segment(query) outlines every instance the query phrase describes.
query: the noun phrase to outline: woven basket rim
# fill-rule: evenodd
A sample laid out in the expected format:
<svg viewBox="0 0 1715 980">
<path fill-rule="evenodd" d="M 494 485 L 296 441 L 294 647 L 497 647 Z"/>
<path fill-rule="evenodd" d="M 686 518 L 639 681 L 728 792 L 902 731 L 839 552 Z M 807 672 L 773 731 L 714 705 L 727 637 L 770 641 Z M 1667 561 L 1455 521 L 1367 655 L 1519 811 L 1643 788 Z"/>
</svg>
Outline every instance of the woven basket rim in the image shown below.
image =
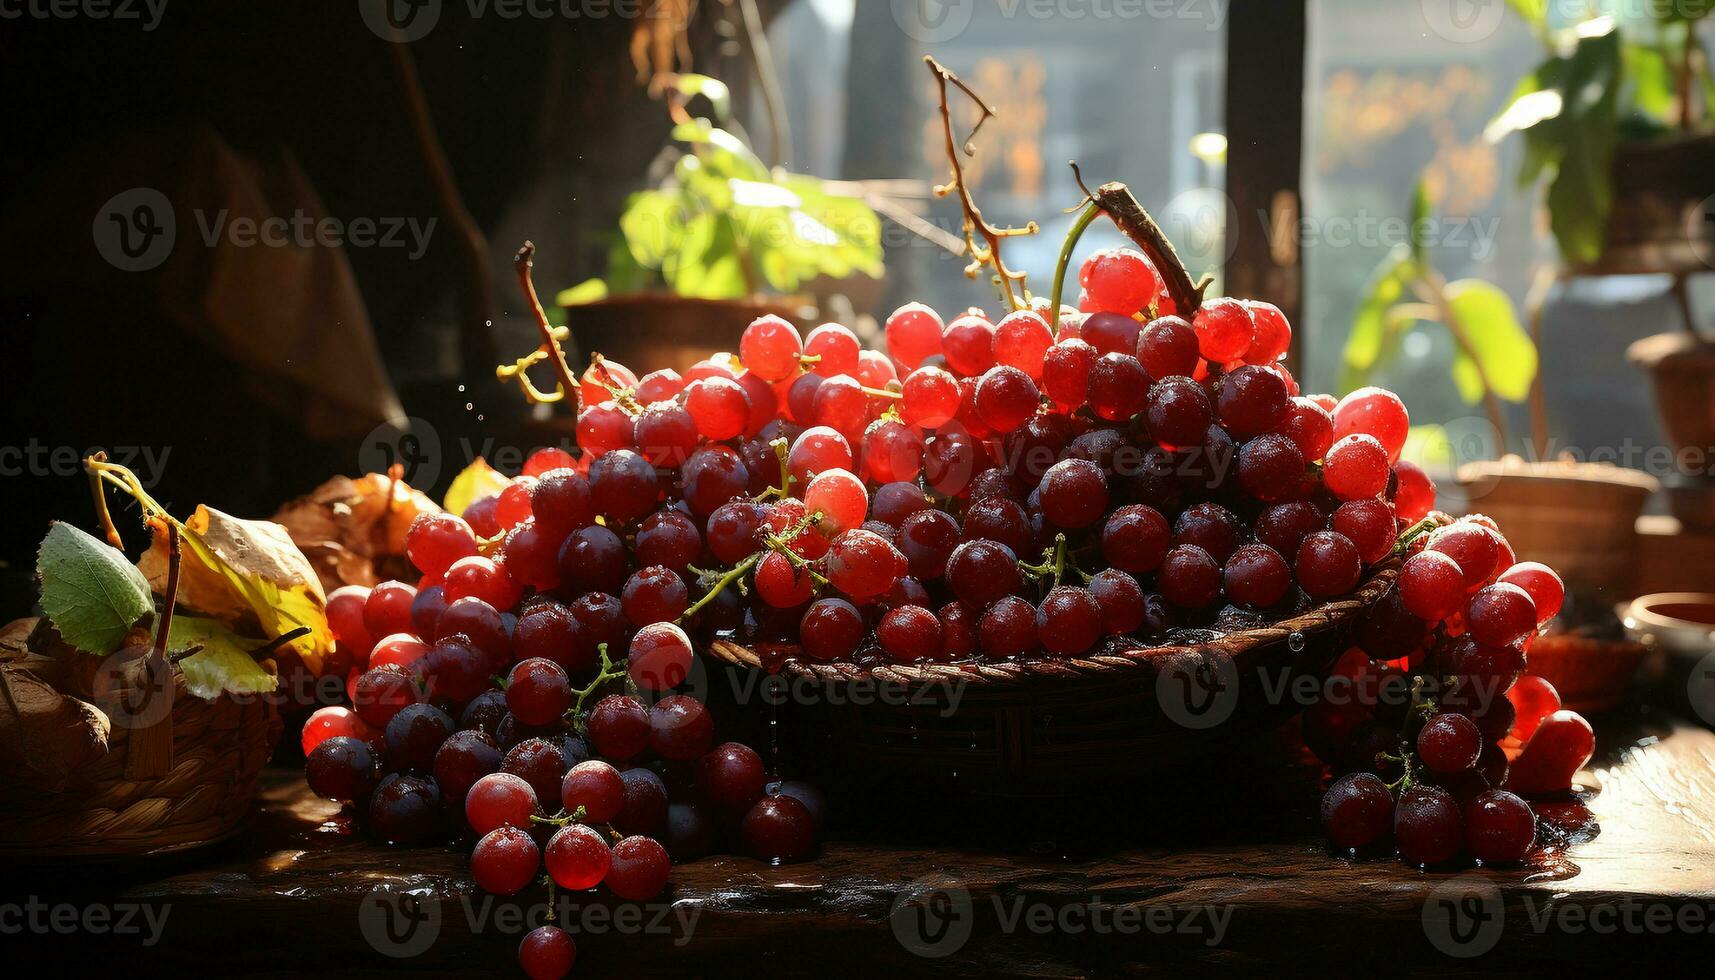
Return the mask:
<svg viewBox="0 0 1715 980">
<path fill-rule="evenodd" d="M 1322 604 L 1275 623 L 1228 633 L 1201 643 L 1151 646 L 1073 657 L 1040 656 L 1011 661 L 862 665 L 848 661 L 818 662 L 788 655 L 777 668 L 781 675 L 823 683 L 870 682 L 904 685 L 943 684 L 954 681 L 1000 688 L 1043 681 L 1112 678 L 1138 673 L 1162 657 L 1186 654 L 1225 656 L 1237 661 L 1247 654 L 1292 636 L 1318 633 L 1344 625 L 1385 596 L 1392 587 L 1405 557 L 1396 553 L 1378 565 L 1351 594 Z M 707 648 L 716 659 L 731 665 L 767 670 L 763 655 L 740 644 L 716 639 Z M 1439 524 L 1451 520 L 1442 516 Z"/>
</svg>

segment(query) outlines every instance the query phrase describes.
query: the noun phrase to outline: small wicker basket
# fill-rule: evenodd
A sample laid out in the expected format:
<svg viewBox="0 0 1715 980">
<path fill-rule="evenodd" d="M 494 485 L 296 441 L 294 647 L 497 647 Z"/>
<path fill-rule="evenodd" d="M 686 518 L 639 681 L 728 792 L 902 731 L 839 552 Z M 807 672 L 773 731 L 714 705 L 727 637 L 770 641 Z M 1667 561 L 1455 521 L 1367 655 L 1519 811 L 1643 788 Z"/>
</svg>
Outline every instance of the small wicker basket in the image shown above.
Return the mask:
<svg viewBox="0 0 1715 980">
<path fill-rule="evenodd" d="M 112 705 L 135 702 L 126 681 L 91 681 L 94 670 L 61 669 L 54 658 L 11 659 L 0 673 L 0 737 L 32 752 L 29 740 L 47 734 L 25 723 L 27 694 L 57 691 L 67 699 L 66 727 L 50 735 L 59 745 L 77 745 L 80 761 L 64 778 L 35 792 L 21 785 L 6 786 L 0 814 L 0 856 L 13 859 L 118 858 L 151 857 L 215 844 L 240 832 L 251 818 L 259 776 L 283 730 L 274 696 L 256 695 L 205 700 L 187 691 L 184 673 L 174 664 L 157 669 L 171 672 L 171 708 L 132 727 Z M 126 678 L 125 671 L 112 671 L 107 678 Z"/>
<path fill-rule="evenodd" d="M 1279 725 L 1305 706 L 1304 678 L 1319 682 L 1346 648 L 1358 617 L 1392 588 L 1401 559 L 1393 558 L 1376 568 L 1354 593 L 1265 626 L 1222 634 L 1183 630 L 1175 644 L 1144 648 L 1120 646 L 1076 657 L 1041 657 L 998 662 L 895 664 L 821 663 L 798 658 L 790 649 L 769 656 L 731 642 L 715 641 L 707 651 L 716 662 L 774 673 L 812 696 L 775 698 L 779 733 L 804 774 L 851 791 L 855 779 L 953 789 L 962 797 L 985 796 L 1006 800 L 1055 795 L 1117 773 L 1158 771 L 1209 760 L 1211 751 Z"/>
</svg>

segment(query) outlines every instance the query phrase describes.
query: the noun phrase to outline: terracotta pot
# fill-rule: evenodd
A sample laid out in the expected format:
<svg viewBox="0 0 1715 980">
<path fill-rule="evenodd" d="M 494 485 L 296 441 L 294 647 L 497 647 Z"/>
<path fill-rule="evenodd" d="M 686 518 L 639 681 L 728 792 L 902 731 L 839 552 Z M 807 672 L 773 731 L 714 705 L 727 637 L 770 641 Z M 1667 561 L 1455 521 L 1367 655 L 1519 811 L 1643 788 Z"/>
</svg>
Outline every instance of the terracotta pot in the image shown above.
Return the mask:
<svg viewBox="0 0 1715 980">
<path fill-rule="evenodd" d="M 683 372 L 697 362 L 721 351 L 736 351 L 741 332 L 755 319 L 770 312 L 800 323 L 799 304 L 785 298 L 764 302 L 709 300 L 661 294 L 640 294 L 611 297 L 607 300 L 564 308 L 573 346 L 578 350 L 572 363 L 582 363 L 595 351 L 639 371 L 672 368 Z"/>
<path fill-rule="evenodd" d="M 1573 269 L 1577 274 L 1643 274 L 1704 272 L 1715 268 L 1715 223 L 1707 220 L 1708 210 L 1703 204 L 1715 193 L 1715 136 L 1704 135 L 1619 145 L 1613 163 L 1614 198 L 1608 222 L 1603 253 L 1595 262 Z"/>
<path fill-rule="evenodd" d="M 1681 461 L 1701 453 L 1705 457 L 1715 451 L 1715 345 L 1682 330 L 1654 335 L 1634 342 L 1628 349 L 1628 359 L 1651 372 L 1659 412 L 1670 441 Z M 1706 458 L 1701 471 L 1690 475 L 1708 476 Z"/>
<path fill-rule="evenodd" d="M 1520 560 L 1542 561 L 1557 571 L 1575 594 L 1615 602 L 1632 596 L 1637 549 L 1636 521 L 1644 504 L 1660 484 L 1642 471 L 1601 464 L 1558 462 L 1527 463 L 1514 456 L 1504 460 L 1469 463 L 1459 469 L 1456 479 L 1467 495 L 1469 510 L 1489 515 L 1499 523 Z"/>
</svg>

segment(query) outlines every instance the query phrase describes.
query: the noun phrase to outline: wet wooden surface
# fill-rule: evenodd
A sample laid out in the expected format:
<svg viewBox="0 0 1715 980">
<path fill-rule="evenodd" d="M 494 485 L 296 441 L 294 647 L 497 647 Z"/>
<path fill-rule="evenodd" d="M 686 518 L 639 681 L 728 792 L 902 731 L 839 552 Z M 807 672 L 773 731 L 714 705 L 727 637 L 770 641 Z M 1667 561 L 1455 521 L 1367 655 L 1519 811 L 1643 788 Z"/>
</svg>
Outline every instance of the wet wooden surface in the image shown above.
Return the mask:
<svg viewBox="0 0 1715 980">
<path fill-rule="evenodd" d="M 1310 815 L 1315 786 L 1260 788 L 1203 805 L 1190 796 L 1164 802 L 1175 819 L 1129 810 L 1139 821 L 1112 841 L 1072 831 L 1052 813 L 1020 813 L 980 830 L 913 833 L 909 817 L 864 840 L 838 833 L 814 861 L 775 869 L 742 857 L 716 856 L 676 866 L 669 893 L 640 914 L 601 896 L 576 896 L 561 908 L 583 926 L 576 976 L 906 973 L 1057 976 L 1232 971 L 1347 974 L 1359 969 L 1434 975 L 1508 975 L 1551 968 L 1637 970 L 1641 964 L 1706 961 L 1715 937 L 1715 733 L 1669 720 L 1608 723 L 1598 760 L 1580 778 L 1591 792 L 1542 808 L 1568 845 L 1551 847 L 1525 868 L 1424 873 L 1387 860 L 1350 861 L 1327 854 Z M 93 966 L 141 963 L 207 973 L 372 972 L 400 967 L 439 975 L 512 974 L 520 912 L 540 914 L 544 893 L 495 900 L 475 890 L 460 854 L 448 847 L 390 851 L 350 834 L 336 807 L 313 798 L 296 772 L 270 771 L 256 829 L 220 854 L 115 878 L 102 868 L 60 869 L 30 889 L 71 900 L 170 907 L 159 942 L 145 948 L 137 938 L 65 938 L 68 949 Z M 410 958 L 384 955 L 403 951 L 427 927 L 434 940 Z M 1468 943 L 1451 940 L 1446 902 L 1471 913 L 1453 923 Z M 1067 811 L 1103 807 L 1098 788 L 1087 798 L 1065 800 Z M 902 813 L 904 801 L 874 801 L 878 812 Z"/>
</svg>

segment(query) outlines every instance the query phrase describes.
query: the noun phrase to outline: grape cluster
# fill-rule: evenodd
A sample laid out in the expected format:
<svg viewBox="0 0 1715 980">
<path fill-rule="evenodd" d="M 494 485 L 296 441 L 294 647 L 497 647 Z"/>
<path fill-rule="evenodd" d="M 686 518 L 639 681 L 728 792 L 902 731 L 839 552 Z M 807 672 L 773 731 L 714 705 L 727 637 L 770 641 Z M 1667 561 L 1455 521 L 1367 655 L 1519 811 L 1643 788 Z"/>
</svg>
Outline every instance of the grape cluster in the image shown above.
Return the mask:
<svg viewBox="0 0 1715 980">
<path fill-rule="evenodd" d="M 1528 651 L 1537 633 L 1561 610 L 1566 589 L 1554 571 L 1537 562 L 1517 562 L 1507 541 L 1490 520 L 1478 515 L 1458 520 L 1412 542 L 1395 590 L 1369 611 L 1358 629 L 1357 644 L 1337 666 L 1336 675 L 1350 681 L 1308 711 L 1302 722 L 1306 742 L 1338 775 L 1321 802 L 1321 822 L 1330 841 L 1340 849 L 1373 850 L 1389 845 L 1407 864 L 1437 866 L 1465 856 L 1489 865 L 1518 862 L 1530 855 L 1538 834 L 1536 816 L 1526 797 L 1565 792 L 1594 749 L 1592 729 L 1580 715 L 1563 709 L 1551 683 L 1525 673 Z"/>
<path fill-rule="evenodd" d="M 906 662 L 1078 655 L 1103 645 L 1158 640 L 1175 627 L 1214 625 L 1223 613 L 1283 614 L 1353 590 L 1368 567 L 1390 556 L 1400 526 L 1425 516 L 1434 488 L 1419 468 L 1398 460 L 1408 425 L 1405 407 L 1390 392 L 1368 388 L 1341 399 L 1302 396 L 1282 362 L 1292 331 L 1281 311 L 1266 303 L 1213 299 L 1186 319 L 1175 315 L 1150 260 L 1130 248 L 1095 253 L 1081 267 L 1082 309 L 1051 313 L 1041 301 L 993 321 L 974 309 L 945 322 L 921 303 L 903 306 L 885 321 L 886 353 L 864 349 L 851 329 L 830 322 L 804 334 L 781 317 L 762 316 L 743 332 L 737 353 L 643 376 L 599 358 L 583 375 L 578 454 L 532 472 L 463 515 L 478 539 L 498 544 L 477 557 L 466 534 L 436 542 L 457 517 L 424 524 L 425 571 L 447 566 L 445 589 L 499 566 L 516 588 L 620 610 L 610 642 L 629 639 L 632 668 L 670 687 L 690 660 L 691 636 L 729 635 L 747 643 L 790 646 L 812 661 Z"/>
<path fill-rule="evenodd" d="M 822 806 L 812 787 L 772 782 L 754 750 L 716 740 L 707 708 L 682 692 L 701 644 L 724 637 L 817 661 L 921 663 L 1067 656 L 1161 640 L 1178 628 L 1256 624 L 1348 593 L 1408 541 L 1434 504 L 1434 484 L 1401 455 L 1410 421 L 1393 393 L 1370 387 L 1341 398 L 1303 394 L 1283 362 L 1292 328 L 1274 305 L 1220 298 L 1178 311 L 1147 256 L 1114 248 L 1084 261 L 1076 310 L 1034 301 L 995 320 L 974 309 L 947 320 L 915 302 L 886 318 L 885 352 L 866 349 L 848 327 L 828 322 L 804 334 L 781 317 L 763 316 L 744 330 L 736 353 L 642 375 L 597 356 L 578 379 L 577 451 L 539 449 L 506 488 L 462 511 L 419 516 L 405 542 L 421 581 L 335 591 L 327 608 L 340 647 L 352 652 L 351 708 L 323 708 L 304 731 L 311 787 L 364 809 L 375 837 L 409 845 L 445 833 L 447 812 L 474 843 L 471 870 L 481 888 L 510 894 L 539 879 L 644 900 L 662 890 L 672 857 L 699 854 L 723 828 L 760 859 L 795 860 L 814 850 Z M 1412 558 L 1382 629 L 1389 643 L 1416 644 L 1465 673 L 1504 674 L 1537 626 L 1551 574 L 1501 561 L 1499 535 L 1486 565 L 1472 556 L 1492 528 L 1466 523 Z M 554 975 L 576 955 L 568 937 L 550 925 L 527 938 L 519 956 L 531 975 Z M 1437 761 L 1451 765 L 1469 736 L 1459 721 L 1435 722 L 1458 729 Z M 1399 723 L 1388 739 L 1366 735 L 1382 751 L 1398 751 Z M 1441 718 L 1471 718 L 1443 698 Z"/>
<path fill-rule="evenodd" d="M 760 860 L 797 861 L 814 852 L 824 809 L 821 794 L 809 784 L 772 778 L 760 754 L 740 742 L 716 743 L 716 723 L 704 703 L 679 691 L 694 664 L 690 629 L 704 635 L 715 626 L 716 596 L 691 605 L 685 570 L 704 557 L 708 524 L 685 509 L 651 506 L 627 525 L 612 514 L 635 506 L 627 496 L 605 497 L 568 453 L 548 448 L 531 455 L 522 474 L 505 491 L 472 505 L 463 516 L 441 513 L 420 516 L 408 532 L 405 549 L 423 576 L 415 586 L 397 581 L 338 589 L 327 597 L 328 618 L 338 646 L 354 663 L 346 688 L 352 707 L 324 707 L 310 716 L 302 732 L 307 782 L 316 794 L 351 805 L 376 840 L 402 846 L 460 839 L 471 846 L 470 871 L 478 888 L 510 895 L 543 881 L 574 891 L 602 887 L 621 899 L 644 902 L 662 893 L 673 861 L 698 857 L 729 838 Z M 576 956 L 570 935 L 550 924 L 530 934 L 519 949 L 520 962 L 530 976 L 563 976 Z M 596 500 L 619 500 L 597 520 Z M 645 497 L 653 505 L 657 491 L 651 475 Z M 485 536 L 472 523 L 493 522 Z"/>
</svg>

